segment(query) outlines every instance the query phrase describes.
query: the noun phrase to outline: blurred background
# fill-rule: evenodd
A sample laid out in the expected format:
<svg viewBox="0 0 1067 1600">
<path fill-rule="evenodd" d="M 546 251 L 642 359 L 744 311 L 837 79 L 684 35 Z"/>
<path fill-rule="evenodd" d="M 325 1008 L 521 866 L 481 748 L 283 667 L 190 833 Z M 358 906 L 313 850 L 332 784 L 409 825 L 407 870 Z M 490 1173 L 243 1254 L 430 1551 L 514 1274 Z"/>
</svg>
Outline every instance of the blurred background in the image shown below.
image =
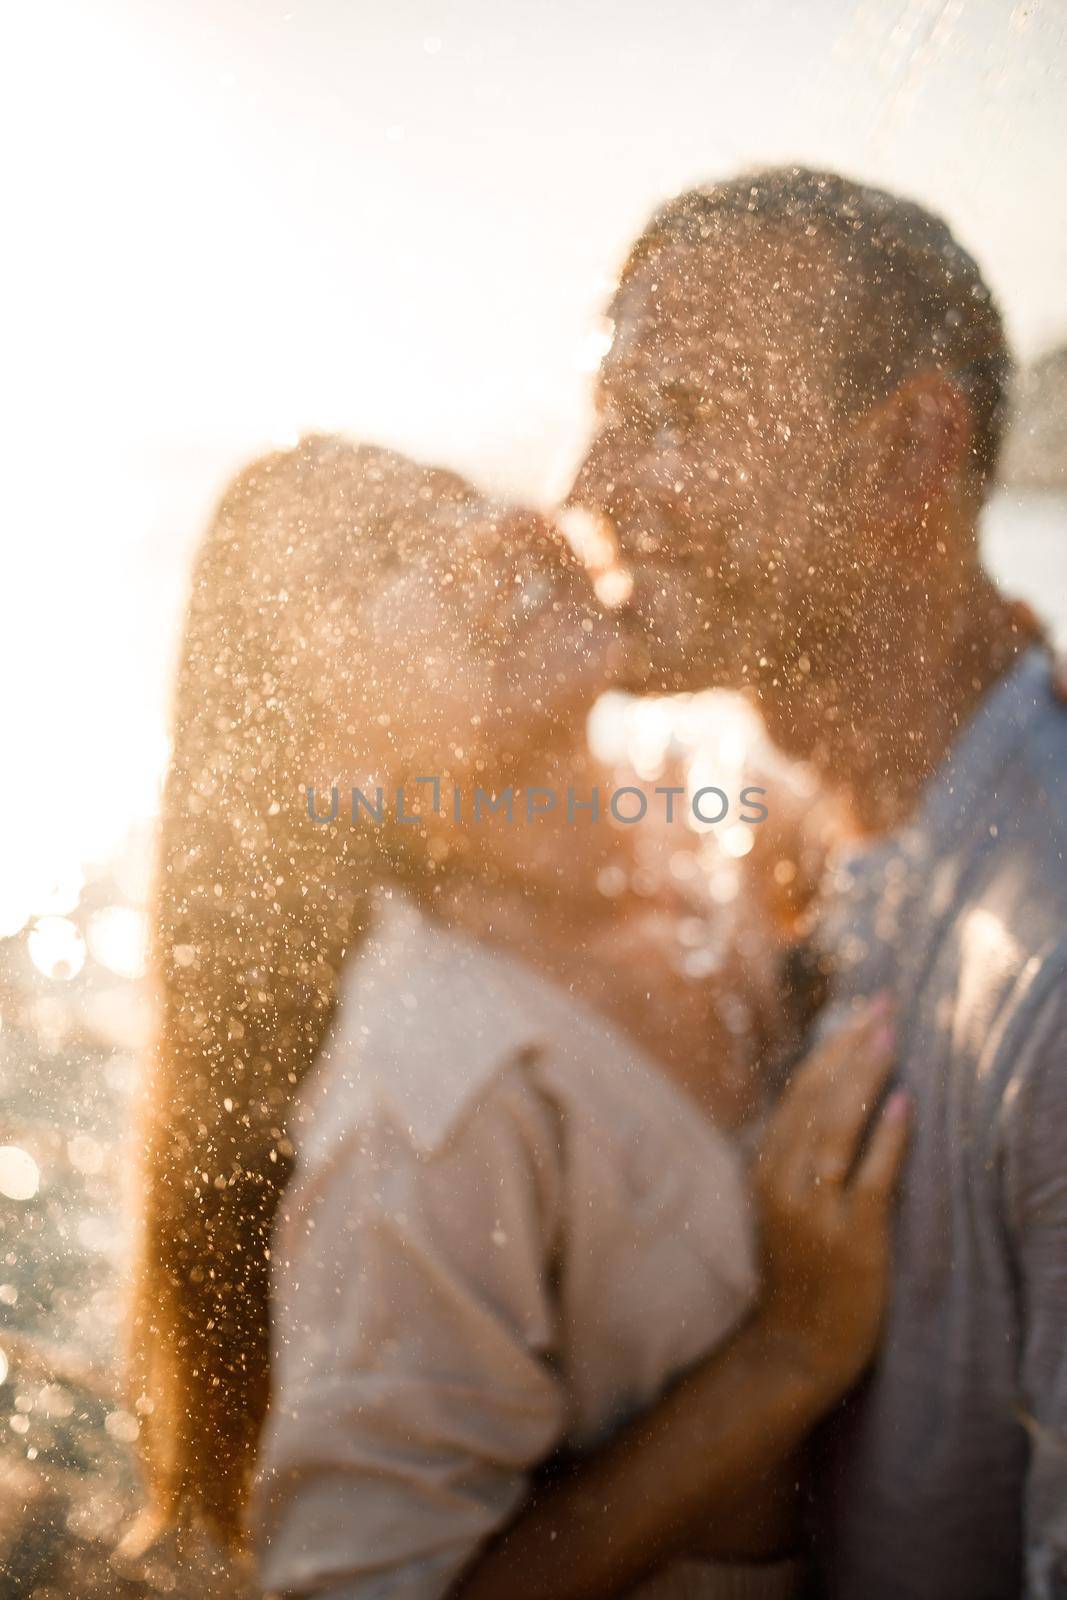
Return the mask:
<svg viewBox="0 0 1067 1600">
<path fill-rule="evenodd" d="M 998 293 L 1021 366 L 1014 427 L 986 530 L 989 559 L 1012 593 L 1031 599 L 1067 645 L 1067 235 L 1062 177 L 1067 149 L 1067 7 L 1062 0 L 746 0 L 581 0 L 388 0 L 157 0 L 42 3 L 6 16 L 0 102 L 7 151 L 3 423 L 8 442 L 6 571 L 0 601 L 6 768 L 0 804 L 0 1438 L 12 1486 L 0 1527 L 0 1594 L 94 1593 L 93 1550 L 111 1539 L 129 1508 L 129 1449 L 139 1425 L 116 1391 L 124 1116 L 144 1031 L 143 906 L 152 819 L 166 753 L 166 692 L 192 547 L 226 480 L 247 458 L 311 429 L 339 429 L 459 467 L 488 485 L 549 505 L 565 487 L 586 435 L 589 378 L 604 347 L 600 313 L 626 246 L 656 202 L 684 185 L 775 160 L 829 166 L 914 196 L 946 216 Z M 174 1587 L 163 1567 L 142 1583 Z"/>
</svg>

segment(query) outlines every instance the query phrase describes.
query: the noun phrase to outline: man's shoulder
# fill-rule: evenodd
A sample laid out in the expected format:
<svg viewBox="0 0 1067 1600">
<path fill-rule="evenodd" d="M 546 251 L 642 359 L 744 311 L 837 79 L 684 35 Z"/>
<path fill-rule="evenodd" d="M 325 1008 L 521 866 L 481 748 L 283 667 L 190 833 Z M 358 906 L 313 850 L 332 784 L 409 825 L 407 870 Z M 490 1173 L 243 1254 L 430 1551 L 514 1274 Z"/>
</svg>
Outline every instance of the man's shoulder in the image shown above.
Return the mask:
<svg viewBox="0 0 1067 1600">
<path fill-rule="evenodd" d="M 1067 778 L 1067 703 L 1058 687 L 1052 659 L 1042 650 L 1024 661 L 1018 677 L 1018 698 L 1016 705 L 1023 736 L 1019 744 L 1019 756 L 1025 767 L 1035 778 L 1041 776 L 1063 785 Z"/>
<path fill-rule="evenodd" d="M 1047 791 L 1028 778 L 1005 797 L 999 820 L 991 824 L 989 847 L 964 875 L 965 885 L 956 910 L 953 942 L 962 991 L 971 996 L 980 1011 L 1000 1012 L 1005 1047 L 1015 1031 L 1006 1027 L 1008 1018 L 1032 1016 L 1041 998 L 1052 986 L 1063 985 L 1067 968 L 1067 825 L 1062 808 L 1051 809 L 1042 801 Z"/>
<path fill-rule="evenodd" d="M 1028 706 L 1005 768 L 977 799 L 972 853 L 983 857 L 983 867 L 971 876 L 973 894 L 965 900 L 997 898 L 1013 935 L 1031 944 L 1027 930 L 1044 944 L 1067 919 L 1067 708 L 1054 697 L 1047 673 L 1034 682 L 1032 708 Z"/>
<path fill-rule="evenodd" d="M 928 863 L 930 904 L 953 903 L 953 912 L 943 927 L 941 981 L 955 997 L 955 1034 L 958 1045 L 973 1063 L 994 1105 L 1010 1082 L 1016 1061 L 1052 997 L 1067 994 L 1067 710 L 1054 696 L 1045 663 L 1032 663 L 1013 705 L 1018 719 L 1002 765 L 989 770 L 980 788 L 971 791 L 956 849 L 946 857 Z"/>
</svg>

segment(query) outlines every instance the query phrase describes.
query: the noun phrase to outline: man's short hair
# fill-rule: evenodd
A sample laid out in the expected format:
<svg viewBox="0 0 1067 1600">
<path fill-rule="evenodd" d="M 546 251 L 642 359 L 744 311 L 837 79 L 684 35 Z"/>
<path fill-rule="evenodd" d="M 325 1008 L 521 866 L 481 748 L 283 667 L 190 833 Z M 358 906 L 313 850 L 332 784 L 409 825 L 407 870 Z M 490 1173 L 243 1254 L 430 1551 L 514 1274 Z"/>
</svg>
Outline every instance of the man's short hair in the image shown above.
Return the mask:
<svg viewBox="0 0 1067 1600">
<path fill-rule="evenodd" d="M 847 320 L 840 351 L 845 402 L 856 407 L 885 397 L 910 376 L 933 367 L 951 376 L 967 396 L 975 426 L 971 454 L 980 482 L 988 482 L 995 472 L 1003 433 L 1012 363 L 999 310 L 976 263 L 941 220 L 917 204 L 831 173 L 789 167 L 763 170 L 730 181 L 691 189 L 669 200 L 652 217 L 625 261 L 618 288 L 622 292 L 639 266 L 673 243 L 711 244 L 743 219 L 765 222 L 781 233 L 827 239 L 836 247 L 842 274 L 852 291 L 838 307 Z"/>
</svg>

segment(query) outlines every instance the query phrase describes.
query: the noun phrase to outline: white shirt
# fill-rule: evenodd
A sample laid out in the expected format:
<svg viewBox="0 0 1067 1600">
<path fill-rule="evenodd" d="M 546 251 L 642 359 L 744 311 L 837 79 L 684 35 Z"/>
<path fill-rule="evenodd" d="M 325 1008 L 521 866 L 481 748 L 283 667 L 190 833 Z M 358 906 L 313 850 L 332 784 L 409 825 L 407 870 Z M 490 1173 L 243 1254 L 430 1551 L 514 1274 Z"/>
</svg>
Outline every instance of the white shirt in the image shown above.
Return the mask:
<svg viewBox="0 0 1067 1600">
<path fill-rule="evenodd" d="M 636 1045 L 558 987 L 506 956 L 433 923 L 396 895 L 343 976 L 340 1002 L 319 1058 L 294 1107 L 295 1174 L 280 1203 L 273 1248 L 272 1392 L 250 1517 L 264 1584 L 271 1589 L 362 1600 L 424 1600 L 443 1595 L 480 1546 L 521 1504 L 531 1470 L 558 1448 L 588 1448 L 653 1399 L 669 1379 L 726 1338 L 752 1304 L 756 1286 L 751 1219 L 739 1154 Z"/>
</svg>

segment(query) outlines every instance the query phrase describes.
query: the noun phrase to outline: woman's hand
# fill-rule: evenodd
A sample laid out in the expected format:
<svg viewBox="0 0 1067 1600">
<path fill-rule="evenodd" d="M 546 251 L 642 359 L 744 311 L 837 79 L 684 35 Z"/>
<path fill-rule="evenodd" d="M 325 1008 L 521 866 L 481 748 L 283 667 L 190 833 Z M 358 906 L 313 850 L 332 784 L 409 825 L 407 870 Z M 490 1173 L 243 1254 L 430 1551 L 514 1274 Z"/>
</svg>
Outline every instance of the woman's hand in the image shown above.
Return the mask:
<svg viewBox="0 0 1067 1600">
<path fill-rule="evenodd" d="M 773 1505 L 775 1484 L 795 1480 L 794 1458 L 808 1433 L 862 1369 L 873 1349 L 886 1288 L 888 1206 L 906 1134 L 902 1101 L 891 1101 L 862 1149 L 863 1126 L 889 1072 L 891 1045 L 884 1006 L 814 1051 L 775 1111 L 759 1164 L 768 1280 L 767 1304 L 722 1348 L 713 1351 L 644 1413 L 635 1417 L 603 1446 L 545 1484 L 469 1572 L 459 1591 L 465 1600 L 601 1600 L 629 1592 L 639 1580 L 686 1550 L 724 1559 L 760 1559 L 778 1556 L 790 1506 Z M 754 1506 L 765 1514 L 760 1526 L 751 1525 Z"/>
<path fill-rule="evenodd" d="M 759 1318 L 766 1330 L 793 1348 L 804 1370 L 836 1397 L 856 1380 L 874 1353 L 886 1298 L 889 1269 L 889 1209 L 906 1144 L 908 1100 L 904 1090 L 893 1091 L 864 1141 L 870 1117 L 891 1070 L 893 1039 L 888 1002 L 878 998 L 857 1021 L 844 1025 L 812 1052 L 777 1105 L 764 1136 L 754 1174 L 760 1206 L 765 1270 L 765 1302 Z"/>
</svg>

